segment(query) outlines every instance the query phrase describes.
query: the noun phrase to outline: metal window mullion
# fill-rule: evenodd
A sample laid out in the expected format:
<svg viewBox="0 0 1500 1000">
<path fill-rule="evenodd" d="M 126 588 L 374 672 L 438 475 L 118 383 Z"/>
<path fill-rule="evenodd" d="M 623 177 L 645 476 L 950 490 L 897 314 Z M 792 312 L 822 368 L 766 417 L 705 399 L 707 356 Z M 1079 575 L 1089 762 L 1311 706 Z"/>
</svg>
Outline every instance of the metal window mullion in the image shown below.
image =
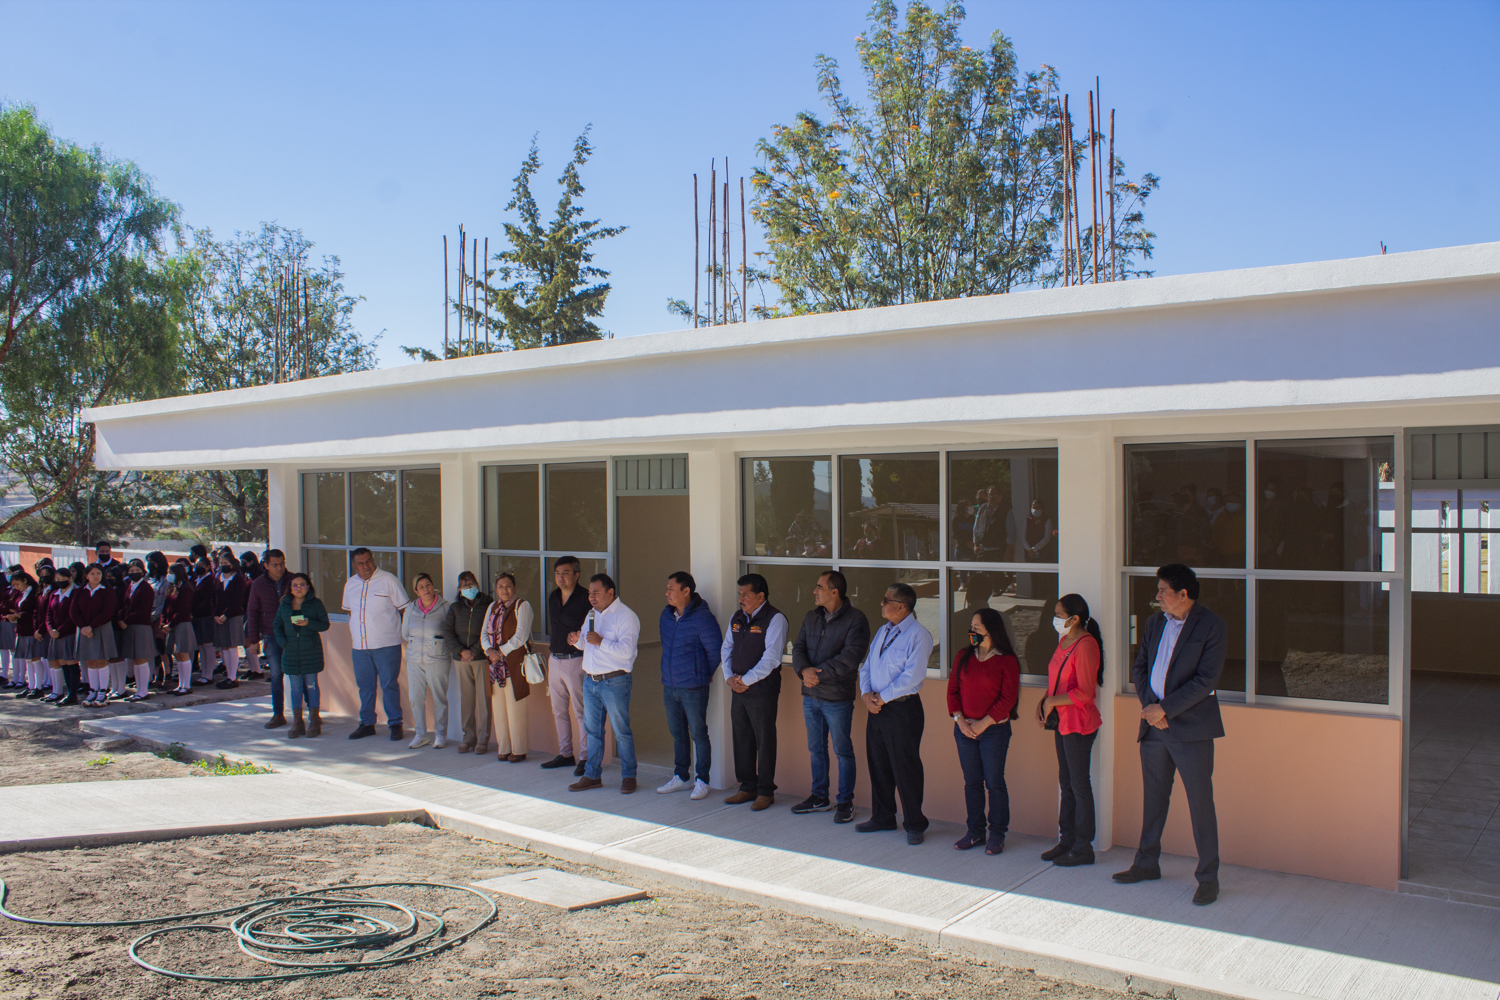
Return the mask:
<svg viewBox="0 0 1500 1000">
<path fill-rule="evenodd" d="M 1245 439 L 1246 525 L 1244 566 L 1246 583 L 1245 604 L 1246 627 L 1245 644 L 1246 669 L 1245 684 L 1245 704 L 1253 707 L 1257 702 L 1258 672 L 1258 585 L 1256 576 L 1259 509 L 1259 498 L 1257 468 L 1257 439 L 1249 436 Z"/>
<path fill-rule="evenodd" d="M 947 449 L 938 449 L 938 502 L 939 522 L 938 529 L 939 548 L 938 563 L 940 613 L 939 620 L 939 662 L 936 673 L 939 678 L 946 677 L 950 661 L 951 604 L 948 589 L 948 573 L 947 564 L 951 553 L 949 529 L 951 519 L 948 502 L 948 480 L 949 476 L 948 453 Z"/>
<path fill-rule="evenodd" d="M 830 478 L 831 540 L 830 553 L 836 561 L 842 555 L 843 537 L 843 505 L 841 475 L 841 456 L 837 454 L 830 454 Z"/>
</svg>

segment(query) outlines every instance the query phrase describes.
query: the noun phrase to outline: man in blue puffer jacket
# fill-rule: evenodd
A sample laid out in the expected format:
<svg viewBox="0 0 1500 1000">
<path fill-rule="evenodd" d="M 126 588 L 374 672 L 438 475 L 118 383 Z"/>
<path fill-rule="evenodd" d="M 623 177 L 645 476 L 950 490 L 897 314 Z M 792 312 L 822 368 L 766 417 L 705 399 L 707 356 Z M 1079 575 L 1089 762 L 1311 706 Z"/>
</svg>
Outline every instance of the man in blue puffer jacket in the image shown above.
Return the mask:
<svg viewBox="0 0 1500 1000">
<path fill-rule="evenodd" d="M 669 576 L 666 593 L 668 603 L 661 613 L 660 630 L 662 647 L 661 670 L 667 722 L 674 741 L 674 776 L 656 790 L 664 794 L 692 787 L 691 798 L 699 801 L 708 795 L 711 752 L 706 715 L 712 677 L 721 660 L 722 635 L 714 614 L 696 591 L 692 574 L 680 571 Z M 689 764 L 696 756 L 696 781 L 689 781 Z"/>
</svg>

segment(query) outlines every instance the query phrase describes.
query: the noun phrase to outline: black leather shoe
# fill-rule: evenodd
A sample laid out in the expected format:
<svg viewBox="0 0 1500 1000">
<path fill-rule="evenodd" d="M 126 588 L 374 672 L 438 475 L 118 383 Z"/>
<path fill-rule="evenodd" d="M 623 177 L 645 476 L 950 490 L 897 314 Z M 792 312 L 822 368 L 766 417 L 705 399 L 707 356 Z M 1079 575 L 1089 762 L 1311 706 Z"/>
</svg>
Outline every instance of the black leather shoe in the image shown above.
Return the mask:
<svg viewBox="0 0 1500 1000">
<path fill-rule="evenodd" d="M 238 688 L 239 684 L 238 680 L 232 680 L 226 679 L 216 683 L 215 687 L 220 690 L 228 690 Z"/>
<path fill-rule="evenodd" d="M 1112 877 L 1114 881 L 1124 884 L 1132 884 L 1152 880 L 1158 880 L 1162 877 L 1159 868 L 1155 869 L 1142 868 L 1132 865 L 1128 870 L 1115 873 Z"/>
<path fill-rule="evenodd" d="M 60 700 L 56 703 L 56 707 L 68 707 L 78 705 L 79 701 L 77 697 L 71 695 Z"/>
<path fill-rule="evenodd" d="M 586 768 L 586 761 L 579 761 L 576 765 L 573 772 L 576 777 L 580 777 L 584 776 Z"/>
<path fill-rule="evenodd" d="M 880 823 L 873 819 L 858 823 L 855 827 L 856 831 L 862 833 L 892 831 L 898 828 L 895 823 Z"/>
<path fill-rule="evenodd" d="M 542 763 L 540 767 L 544 769 L 551 769 L 575 766 L 577 762 L 572 755 L 566 755 L 558 754 L 551 759 Z"/>
<path fill-rule="evenodd" d="M 1093 852 L 1090 848 L 1082 850 L 1075 850 L 1053 860 L 1053 865 L 1059 867 L 1073 867 L 1095 864 L 1095 857 Z"/>
<path fill-rule="evenodd" d="M 1202 906 L 1211 904 L 1216 901 L 1219 893 L 1219 883 L 1215 880 L 1200 883 L 1192 899 L 1194 905 Z"/>
<path fill-rule="evenodd" d="M 914 846 L 922 844 L 925 839 L 924 831 L 906 831 L 906 837 L 907 843 Z"/>
<path fill-rule="evenodd" d="M 403 728 L 401 724 L 397 724 L 390 726 L 389 737 L 391 741 L 397 741 L 404 738 Z"/>
<path fill-rule="evenodd" d="M 1071 852 L 1072 848 L 1071 844 L 1065 845 L 1060 843 L 1040 855 L 1041 860 L 1048 861 L 1053 861 Z"/>
<path fill-rule="evenodd" d="M 377 729 L 372 725 L 361 725 L 349 735 L 349 739 L 354 740 L 364 738 L 375 734 Z"/>
</svg>

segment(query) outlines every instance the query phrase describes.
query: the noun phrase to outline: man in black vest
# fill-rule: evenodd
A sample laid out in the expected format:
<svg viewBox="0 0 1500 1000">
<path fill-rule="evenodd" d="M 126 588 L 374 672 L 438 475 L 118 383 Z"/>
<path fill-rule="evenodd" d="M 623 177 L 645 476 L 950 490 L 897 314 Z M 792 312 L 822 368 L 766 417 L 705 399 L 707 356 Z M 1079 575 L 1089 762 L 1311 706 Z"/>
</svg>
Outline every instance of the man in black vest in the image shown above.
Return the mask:
<svg viewBox="0 0 1500 1000">
<path fill-rule="evenodd" d="M 1161 878 L 1159 858 L 1175 772 L 1182 775 L 1198 855 L 1196 905 L 1209 905 L 1217 899 L 1219 862 L 1218 831 L 1213 795 L 1214 740 L 1225 735 L 1215 690 L 1224 665 L 1227 646 L 1226 620 L 1196 602 L 1201 588 L 1195 573 L 1186 565 L 1172 564 L 1158 568 L 1158 600 L 1163 611 L 1148 619 L 1131 674 L 1142 707 L 1138 735 L 1143 777 L 1143 828 L 1137 854 L 1130 868 L 1113 876 L 1116 882 L 1133 883 Z"/>
<path fill-rule="evenodd" d="M 789 625 L 784 615 L 768 602 L 768 583 L 760 574 L 747 574 L 738 580 L 739 609 L 732 618 L 721 649 L 723 675 L 732 692 L 731 713 L 735 773 L 740 789 L 725 800 L 729 805 L 753 801 L 752 810 L 761 811 L 774 802 L 776 753 L 776 719 L 781 683 L 781 661 Z"/>
</svg>

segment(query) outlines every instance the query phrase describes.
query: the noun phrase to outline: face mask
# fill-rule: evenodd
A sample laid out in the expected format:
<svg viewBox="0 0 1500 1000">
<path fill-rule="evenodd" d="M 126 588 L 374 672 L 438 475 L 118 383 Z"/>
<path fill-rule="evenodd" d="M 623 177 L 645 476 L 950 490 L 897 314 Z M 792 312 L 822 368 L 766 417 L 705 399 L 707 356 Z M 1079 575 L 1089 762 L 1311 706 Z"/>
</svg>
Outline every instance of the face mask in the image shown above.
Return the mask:
<svg viewBox="0 0 1500 1000">
<path fill-rule="evenodd" d="M 138 571 L 131 571 L 128 575 L 133 580 L 138 580 L 143 579 L 145 574 L 143 572 L 136 570 Z"/>
<path fill-rule="evenodd" d="M 972 647 L 979 647 L 983 642 L 986 637 L 978 632 L 970 630 L 969 635 L 969 642 Z"/>
<path fill-rule="evenodd" d="M 1069 627 L 1067 623 L 1070 619 L 1054 617 L 1051 622 L 1059 635 L 1064 635 L 1069 631 Z"/>
<path fill-rule="evenodd" d="M 1240 508 L 1241 505 L 1237 503 L 1225 503 L 1225 509 L 1230 512 L 1237 512 Z"/>
<path fill-rule="evenodd" d="M 460 589 L 460 592 L 463 597 L 472 601 L 476 596 L 477 598 L 478 590 L 477 586 L 471 586 Z"/>
<path fill-rule="evenodd" d="M 220 566 L 220 574 L 226 576 L 232 576 L 235 572 L 235 568 L 228 566 Z"/>
</svg>

